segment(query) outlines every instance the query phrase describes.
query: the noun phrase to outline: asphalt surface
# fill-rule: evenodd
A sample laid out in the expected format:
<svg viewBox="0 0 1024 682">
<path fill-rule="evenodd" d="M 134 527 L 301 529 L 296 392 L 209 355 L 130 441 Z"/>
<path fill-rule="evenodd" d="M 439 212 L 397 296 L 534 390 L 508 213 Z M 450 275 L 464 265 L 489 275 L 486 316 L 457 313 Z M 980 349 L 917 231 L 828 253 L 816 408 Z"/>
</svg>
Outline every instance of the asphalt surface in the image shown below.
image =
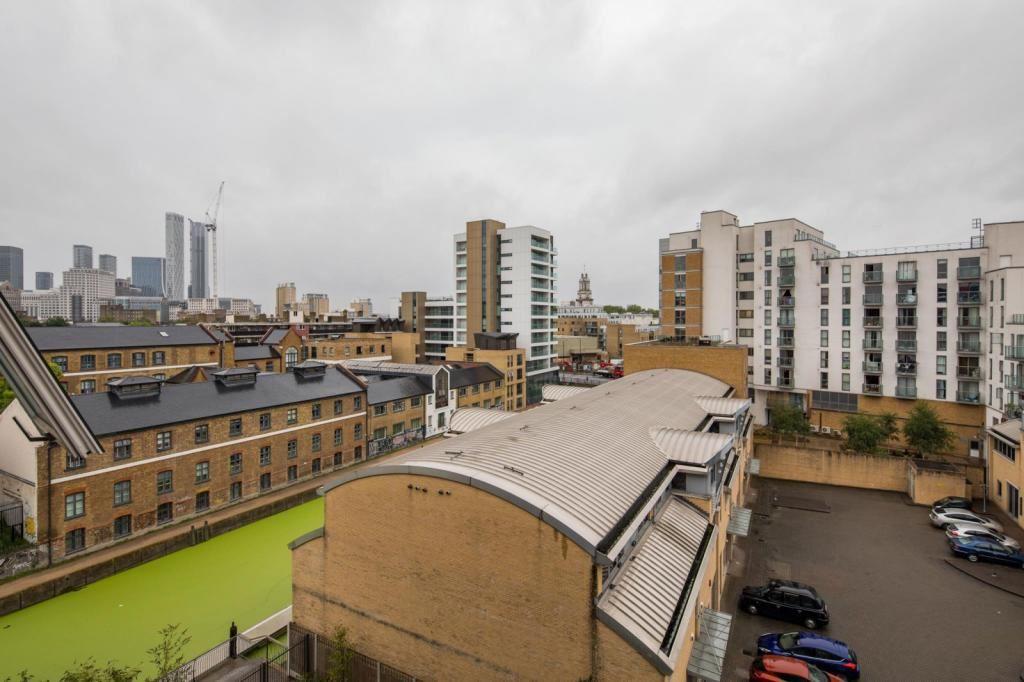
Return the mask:
<svg viewBox="0 0 1024 682">
<path fill-rule="evenodd" d="M 735 611 L 739 592 L 744 584 L 760 584 L 772 577 L 791 579 L 814 585 L 828 603 L 832 622 L 822 633 L 844 641 L 856 651 L 861 664 L 863 680 L 936 681 L 1016 681 L 1024 668 L 1024 598 L 1008 594 L 954 569 L 944 560 L 951 557 L 943 532 L 929 525 L 927 508 L 910 505 L 902 494 L 753 478 L 757 498 L 747 503 L 755 512 L 749 537 L 739 540 L 743 557 L 737 577 L 730 577 L 721 609 L 735 613 L 724 670 L 724 680 L 745 680 L 759 634 L 800 630 L 798 625 Z M 774 496 L 815 500 L 830 508 L 829 513 L 777 507 L 770 504 Z"/>
</svg>

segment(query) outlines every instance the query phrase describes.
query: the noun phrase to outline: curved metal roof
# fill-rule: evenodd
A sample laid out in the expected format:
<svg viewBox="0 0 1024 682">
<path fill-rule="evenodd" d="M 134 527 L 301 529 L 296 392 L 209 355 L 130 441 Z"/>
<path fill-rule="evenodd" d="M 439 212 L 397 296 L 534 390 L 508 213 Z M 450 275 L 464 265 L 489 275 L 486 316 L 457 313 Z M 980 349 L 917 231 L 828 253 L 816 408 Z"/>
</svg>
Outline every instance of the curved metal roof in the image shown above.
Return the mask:
<svg viewBox="0 0 1024 682">
<path fill-rule="evenodd" d="M 655 426 L 695 431 L 708 416 L 695 396 L 727 395 L 731 386 L 706 375 L 687 370 L 659 369 L 636 373 L 538 409 L 532 409 L 473 432 L 439 443 L 431 444 L 375 466 L 348 473 L 325 487 L 325 492 L 356 478 L 397 473 L 412 473 L 446 478 L 482 488 L 535 514 L 568 535 L 585 550 L 596 556 L 602 539 L 610 534 L 670 461 L 650 436 Z"/>
<path fill-rule="evenodd" d="M 513 413 L 497 409 L 475 408 L 458 408 L 451 418 L 449 431 L 456 433 L 467 433 L 505 420 L 513 416 Z"/>
<path fill-rule="evenodd" d="M 551 384 L 546 384 L 542 386 L 542 391 L 543 401 L 553 402 L 574 396 L 592 389 L 588 386 L 574 386 Z"/>
<path fill-rule="evenodd" d="M 693 431 L 667 427 L 652 427 L 650 431 L 651 439 L 664 454 L 668 460 L 686 464 L 703 465 L 723 450 L 731 446 L 734 437 L 727 434 Z"/>
<path fill-rule="evenodd" d="M 700 396 L 696 398 L 698 402 L 710 415 L 719 416 L 732 417 L 749 406 L 749 400 L 745 399 L 709 396 Z"/>
</svg>

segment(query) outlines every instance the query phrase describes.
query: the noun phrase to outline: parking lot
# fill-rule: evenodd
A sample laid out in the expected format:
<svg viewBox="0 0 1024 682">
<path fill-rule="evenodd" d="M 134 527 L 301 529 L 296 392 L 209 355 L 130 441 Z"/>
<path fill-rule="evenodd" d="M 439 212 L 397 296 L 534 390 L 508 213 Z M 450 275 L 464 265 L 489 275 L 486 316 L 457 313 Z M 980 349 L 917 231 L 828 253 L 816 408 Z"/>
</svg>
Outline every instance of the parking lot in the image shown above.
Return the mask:
<svg viewBox="0 0 1024 682">
<path fill-rule="evenodd" d="M 767 479 L 754 479 L 756 498 L 747 501 L 755 513 L 749 536 L 739 542 L 744 557 L 737 576 L 730 578 L 723 608 L 734 613 L 739 592 L 744 584 L 760 584 L 773 577 L 800 581 L 814 585 L 828 604 L 832 622 L 822 633 L 848 643 L 858 654 L 864 680 L 1018 680 L 1024 665 L 1024 598 L 999 590 L 951 567 L 945 560 L 952 557 L 943 532 L 929 525 L 927 508 L 910 505 L 901 494 Z M 724 670 L 726 680 L 746 679 L 757 637 L 762 633 L 800 630 L 798 625 L 735 612 Z M 805 509 L 774 506 L 774 499 Z M 994 571 L 1020 570 L 986 563 Z M 811 511 L 814 506 L 828 511 Z"/>
</svg>

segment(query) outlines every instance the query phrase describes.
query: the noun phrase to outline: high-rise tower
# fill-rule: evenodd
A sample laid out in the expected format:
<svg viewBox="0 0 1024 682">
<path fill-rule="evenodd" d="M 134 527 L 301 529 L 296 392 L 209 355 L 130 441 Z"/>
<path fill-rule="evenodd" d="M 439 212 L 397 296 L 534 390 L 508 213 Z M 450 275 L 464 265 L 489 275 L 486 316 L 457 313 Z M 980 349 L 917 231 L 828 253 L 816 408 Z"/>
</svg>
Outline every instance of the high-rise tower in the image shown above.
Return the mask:
<svg viewBox="0 0 1024 682">
<path fill-rule="evenodd" d="M 166 275 L 164 296 L 172 300 L 183 300 L 185 296 L 185 254 L 184 217 L 180 214 L 169 212 L 165 214 L 165 263 Z"/>
</svg>

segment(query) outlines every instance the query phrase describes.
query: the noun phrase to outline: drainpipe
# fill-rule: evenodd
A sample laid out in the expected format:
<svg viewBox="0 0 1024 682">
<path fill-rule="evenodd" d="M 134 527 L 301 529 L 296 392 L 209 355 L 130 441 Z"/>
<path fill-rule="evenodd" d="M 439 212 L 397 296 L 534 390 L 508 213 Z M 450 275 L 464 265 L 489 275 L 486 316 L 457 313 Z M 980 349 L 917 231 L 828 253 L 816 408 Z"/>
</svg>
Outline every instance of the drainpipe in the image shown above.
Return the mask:
<svg viewBox="0 0 1024 682">
<path fill-rule="evenodd" d="M 47 551 L 47 566 L 52 567 L 52 543 L 53 539 L 52 518 L 52 453 L 54 443 L 51 438 L 47 445 Z"/>
</svg>

